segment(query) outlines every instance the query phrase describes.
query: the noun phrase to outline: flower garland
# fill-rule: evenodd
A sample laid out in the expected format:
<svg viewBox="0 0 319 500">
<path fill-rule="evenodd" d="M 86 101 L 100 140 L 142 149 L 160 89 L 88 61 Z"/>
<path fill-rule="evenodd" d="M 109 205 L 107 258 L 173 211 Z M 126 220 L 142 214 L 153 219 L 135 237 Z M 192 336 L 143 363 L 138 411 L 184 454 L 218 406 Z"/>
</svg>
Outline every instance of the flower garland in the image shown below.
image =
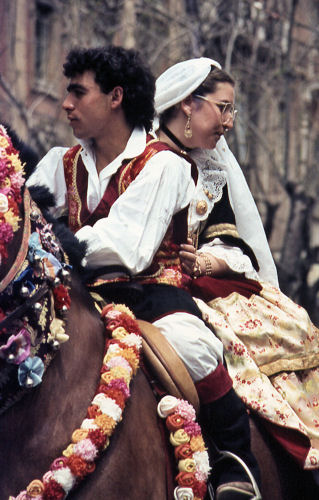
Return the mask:
<svg viewBox="0 0 319 500">
<path fill-rule="evenodd" d="M 95 470 L 95 462 L 101 453 L 108 447 L 110 438 L 121 419 L 125 404 L 130 395 L 129 384 L 139 366 L 139 361 L 142 342 L 138 325 L 132 312 L 124 305 L 106 305 L 102 312 L 105 322 L 106 331 L 113 336 L 106 339 L 106 350 L 100 374 L 100 384 L 87 412 L 87 417 L 82 423 L 80 428 L 75 430 L 72 435 L 72 441 L 59 457 L 52 462 L 49 470 L 43 475 L 42 480 L 33 480 L 24 491 L 20 492 L 17 497 L 9 497 L 10 500 L 63 500 L 78 483 Z"/>
<path fill-rule="evenodd" d="M 25 181 L 23 175 L 23 167 L 18 154 L 17 150 L 13 147 L 12 142 L 4 127 L 0 124 L 0 263 L 8 257 L 7 247 L 13 238 L 14 233 L 19 229 L 19 203 L 21 203 L 21 188 Z"/>
<path fill-rule="evenodd" d="M 106 332 L 113 337 L 106 340 L 106 350 L 101 370 L 100 384 L 80 428 L 75 430 L 72 435 L 72 442 L 52 464 L 41 480 L 33 480 L 24 491 L 20 492 L 17 497 L 10 496 L 8 500 L 64 500 L 70 492 L 89 474 L 95 470 L 95 461 L 108 446 L 117 424 L 121 421 L 125 404 L 130 395 L 129 385 L 138 368 L 142 344 L 142 339 L 138 325 L 132 312 L 124 305 L 109 304 L 101 311 L 105 322 Z M 174 491 L 174 498 L 178 500 L 200 500 L 204 498 L 209 470 L 208 457 L 199 426 L 195 421 L 195 411 L 189 403 L 166 395 L 159 404 L 158 411 L 161 416 L 168 415 L 166 424 L 171 431 L 171 443 L 176 446 L 175 453 L 180 471 L 176 478 L 179 485 Z"/>
<path fill-rule="evenodd" d="M 201 428 L 195 420 L 196 415 L 194 408 L 187 401 L 178 399 L 169 395 L 163 397 L 158 405 L 158 412 L 159 416 L 166 419 L 166 426 L 170 433 L 170 442 L 175 448 L 175 457 L 178 462 L 178 468 L 179 472 L 175 479 L 178 484 L 174 491 L 174 500 L 201 500 L 205 497 L 207 490 L 206 484 L 210 471 L 209 458 L 201 432 Z"/>
</svg>

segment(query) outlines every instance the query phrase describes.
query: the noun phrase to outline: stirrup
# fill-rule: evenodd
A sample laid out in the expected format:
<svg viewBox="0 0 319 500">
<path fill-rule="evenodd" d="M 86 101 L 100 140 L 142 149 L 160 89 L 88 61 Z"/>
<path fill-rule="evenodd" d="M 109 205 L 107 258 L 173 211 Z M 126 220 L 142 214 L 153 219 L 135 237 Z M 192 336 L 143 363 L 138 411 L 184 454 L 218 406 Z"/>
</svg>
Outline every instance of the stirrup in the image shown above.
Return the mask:
<svg viewBox="0 0 319 500">
<path fill-rule="evenodd" d="M 251 500 L 262 500 L 261 492 L 260 491 L 257 483 L 254 477 L 246 463 L 238 456 L 235 454 L 231 452 L 224 450 L 218 450 L 219 457 L 215 459 L 215 463 L 216 463 L 228 458 L 232 459 L 238 462 L 242 467 L 245 471 L 248 477 L 254 491 L 254 495 L 256 495 L 251 498 Z M 215 499 L 214 495 L 211 500 Z M 211 495 L 210 489 L 209 491 L 209 495 Z M 215 445 L 216 449 L 218 448 Z"/>
</svg>

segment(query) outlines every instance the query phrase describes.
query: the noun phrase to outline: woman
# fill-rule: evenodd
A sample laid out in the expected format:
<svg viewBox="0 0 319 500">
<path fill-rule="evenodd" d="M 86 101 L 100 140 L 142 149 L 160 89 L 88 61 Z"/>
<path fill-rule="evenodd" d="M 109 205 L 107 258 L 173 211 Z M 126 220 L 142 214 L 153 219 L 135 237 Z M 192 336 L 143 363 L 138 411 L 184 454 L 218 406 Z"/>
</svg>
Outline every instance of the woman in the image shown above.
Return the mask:
<svg viewBox="0 0 319 500">
<path fill-rule="evenodd" d="M 227 366 L 237 392 L 249 408 L 258 413 L 273 434 L 305 469 L 317 469 L 319 465 L 319 398 L 318 394 L 319 370 L 319 331 L 311 323 L 307 313 L 280 292 L 275 267 L 257 209 L 239 166 L 222 136 L 233 127 L 236 113 L 234 106 L 234 81 L 229 75 L 215 67 L 209 59 L 201 58 L 177 64 L 166 71 L 157 79 L 155 104 L 159 119 L 158 137 L 177 150 L 186 152 L 198 167 L 198 180 L 195 194 L 190 206 L 188 222 L 190 239 L 182 247 L 180 254 L 184 271 L 193 278 L 189 287 L 204 315 L 224 345 Z M 202 72 L 195 71 L 200 63 Z"/>
</svg>

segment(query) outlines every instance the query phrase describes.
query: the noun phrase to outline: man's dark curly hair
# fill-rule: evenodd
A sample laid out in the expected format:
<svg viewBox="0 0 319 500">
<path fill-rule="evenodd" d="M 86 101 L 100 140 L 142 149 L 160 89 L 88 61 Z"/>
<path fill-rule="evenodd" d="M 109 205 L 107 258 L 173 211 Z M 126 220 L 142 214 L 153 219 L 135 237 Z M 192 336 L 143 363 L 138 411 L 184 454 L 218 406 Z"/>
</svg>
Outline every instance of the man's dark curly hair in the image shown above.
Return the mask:
<svg viewBox="0 0 319 500">
<path fill-rule="evenodd" d="M 81 48 L 76 48 L 70 51 L 63 66 L 64 70 L 64 74 L 68 79 L 82 74 L 86 71 L 92 71 L 95 75 L 95 81 L 100 87 L 102 92 L 109 93 L 116 86 L 121 86 L 123 89 L 123 98 L 122 105 L 128 124 L 133 127 L 138 126 L 144 126 L 147 132 L 150 130 L 154 115 L 154 105 L 155 79 L 150 70 L 142 60 L 138 52 L 132 49 L 125 49 L 121 47 L 110 45 L 111 46 L 85 49 Z"/>
</svg>

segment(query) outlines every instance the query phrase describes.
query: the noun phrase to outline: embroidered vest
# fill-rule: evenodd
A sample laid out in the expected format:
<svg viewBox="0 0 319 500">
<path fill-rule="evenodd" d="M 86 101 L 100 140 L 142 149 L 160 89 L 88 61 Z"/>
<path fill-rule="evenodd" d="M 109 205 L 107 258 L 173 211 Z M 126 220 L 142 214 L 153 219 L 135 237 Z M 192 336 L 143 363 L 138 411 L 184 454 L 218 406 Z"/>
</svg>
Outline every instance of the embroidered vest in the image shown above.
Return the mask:
<svg viewBox="0 0 319 500">
<path fill-rule="evenodd" d="M 108 216 L 111 206 L 143 169 L 146 164 L 157 152 L 171 149 L 168 145 L 148 136 L 148 142 L 143 153 L 130 161 L 126 161 L 111 178 L 102 198 L 95 210 L 91 213 L 86 204 L 88 180 L 88 174 L 81 157 L 82 146 L 77 145 L 67 151 L 63 159 L 66 184 L 69 214 L 69 227 L 74 233 L 84 225 L 92 225 L 100 219 Z M 142 283 L 162 283 L 182 287 L 185 281 L 181 269 L 179 255 L 179 245 L 187 240 L 187 217 L 188 207 L 174 215 L 163 240 L 153 259 L 150 267 L 135 277 Z M 192 175 L 196 183 L 197 177 L 197 168 L 192 162 Z"/>
</svg>

